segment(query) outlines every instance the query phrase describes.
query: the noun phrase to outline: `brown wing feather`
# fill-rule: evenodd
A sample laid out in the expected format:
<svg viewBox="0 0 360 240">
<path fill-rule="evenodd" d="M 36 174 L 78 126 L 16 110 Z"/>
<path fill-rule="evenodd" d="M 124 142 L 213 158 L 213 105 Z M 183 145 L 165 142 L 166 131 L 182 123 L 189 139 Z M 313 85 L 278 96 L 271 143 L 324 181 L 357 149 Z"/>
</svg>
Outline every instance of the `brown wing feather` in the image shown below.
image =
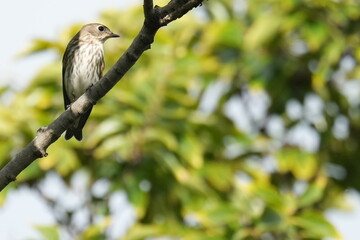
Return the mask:
<svg viewBox="0 0 360 240">
<path fill-rule="evenodd" d="M 62 65 L 63 63 L 62 70 L 62 84 L 63 90 L 64 106 L 65 110 L 68 108 L 71 103 L 70 98 L 69 100 L 68 94 L 66 88 L 66 80 L 69 81 L 69 80 L 64 78 L 66 78 L 66 71 L 71 71 L 73 67 L 72 62 L 74 57 L 74 53 L 79 47 L 79 33 L 72 38 L 72 39 L 67 46 L 67 47 L 63 56 Z"/>
</svg>

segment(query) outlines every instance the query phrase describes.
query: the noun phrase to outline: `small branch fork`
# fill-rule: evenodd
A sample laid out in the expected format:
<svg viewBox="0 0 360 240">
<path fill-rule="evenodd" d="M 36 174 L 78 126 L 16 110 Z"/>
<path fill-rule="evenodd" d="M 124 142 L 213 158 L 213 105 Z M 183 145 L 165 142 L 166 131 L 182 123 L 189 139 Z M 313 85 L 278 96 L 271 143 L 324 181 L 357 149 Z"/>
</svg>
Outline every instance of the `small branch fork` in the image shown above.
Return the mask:
<svg viewBox="0 0 360 240">
<path fill-rule="evenodd" d="M 204 0 L 171 0 L 165 7 L 153 6 L 153 0 L 144 0 L 143 6 L 145 18 L 144 24 L 139 33 L 125 53 L 119 59 L 115 65 L 104 75 L 102 79 L 89 89 L 63 113 L 48 126 L 42 127 L 38 130 L 35 138 L 23 149 L 15 155 L 13 159 L 4 166 L 0 171 L 0 191 L 4 189 L 10 182 L 15 181 L 18 174 L 38 158 L 45 157 L 48 155 L 46 151 L 49 146 L 56 141 L 61 135 L 80 115 L 85 113 L 92 106 L 111 90 L 117 82 L 119 82 L 126 73 L 135 63 L 139 58 L 143 52 L 149 49 L 154 40 L 154 37 L 158 29 L 181 17 L 194 8 L 201 5 Z"/>
</svg>

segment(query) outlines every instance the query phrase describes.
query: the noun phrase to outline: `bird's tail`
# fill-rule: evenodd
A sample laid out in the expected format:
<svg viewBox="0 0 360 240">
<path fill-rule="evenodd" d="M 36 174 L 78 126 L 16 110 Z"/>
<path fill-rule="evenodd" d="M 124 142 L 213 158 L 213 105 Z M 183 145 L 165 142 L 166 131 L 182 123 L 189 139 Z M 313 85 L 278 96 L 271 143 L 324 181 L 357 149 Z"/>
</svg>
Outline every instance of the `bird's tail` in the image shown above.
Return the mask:
<svg viewBox="0 0 360 240">
<path fill-rule="evenodd" d="M 65 139 L 68 140 L 72 138 L 73 136 L 79 141 L 83 140 L 82 139 L 82 129 L 77 129 L 72 127 L 68 129 L 65 134 Z"/>
<path fill-rule="evenodd" d="M 73 126 L 72 126 L 68 129 L 67 130 L 65 134 L 65 139 L 68 140 L 72 138 L 73 136 L 79 141 L 81 141 L 83 136 L 82 135 L 82 130 L 86 122 L 89 117 L 92 110 L 92 106 L 88 111 L 79 117 L 75 122 Z"/>
</svg>

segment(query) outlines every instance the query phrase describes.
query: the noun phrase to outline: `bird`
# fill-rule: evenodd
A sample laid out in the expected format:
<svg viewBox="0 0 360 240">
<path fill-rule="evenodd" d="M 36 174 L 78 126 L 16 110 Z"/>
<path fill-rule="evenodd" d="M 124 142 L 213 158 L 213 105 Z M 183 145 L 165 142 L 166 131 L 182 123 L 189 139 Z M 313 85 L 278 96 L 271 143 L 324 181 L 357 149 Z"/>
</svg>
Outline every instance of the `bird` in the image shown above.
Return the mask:
<svg viewBox="0 0 360 240">
<path fill-rule="evenodd" d="M 110 38 L 116 38 L 120 36 L 112 32 L 109 28 L 102 24 L 98 23 L 90 23 L 83 26 L 80 30 L 69 42 L 65 50 L 62 61 L 62 81 L 64 104 L 65 110 L 84 93 L 89 88 L 102 78 L 102 74 L 105 66 L 103 44 Z M 68 140 L 74 136 L 79 142 L 83 139 L 82 130 L 92 110 L 92 106 L 88 111 L 83 114 L 66 130 L 65 139 Z"/>
</svg>

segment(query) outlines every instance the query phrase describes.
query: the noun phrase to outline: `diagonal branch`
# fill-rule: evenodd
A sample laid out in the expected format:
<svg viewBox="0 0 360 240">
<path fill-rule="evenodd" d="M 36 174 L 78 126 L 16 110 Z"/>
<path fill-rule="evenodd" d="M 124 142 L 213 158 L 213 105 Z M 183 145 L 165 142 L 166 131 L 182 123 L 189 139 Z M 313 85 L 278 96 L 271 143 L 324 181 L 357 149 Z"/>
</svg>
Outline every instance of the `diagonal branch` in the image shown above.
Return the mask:
<svg viewBox="0 0 360 240">
<path fill-rule="evenodd" d="M 160 18 L 160 22 L 161 26 L 165 26 L 171 22 L 179 18 L 180 18 L 189 11 L 195 7 L 198 6 L 202 5 L 203 0 L 183 0 L 181 5 L 179 7 L 179 1 L 174 1 L 174 0 L 170 2 L 170 3 L 163 7 L 159 10 Z"/>
<path fill-rule="evenodd" d="M 125 53 L 121 56 L 114 66 L 104 75 L 102 79 L 89 89 L 63 113 L 49 125 L 41 128 L 37 131 L 36 137 L 9 162 L 0 170 L 0 191 L 4 189 L 10 182 L 15 181 L 18 174 L 38 158 L 47 156 L 46 149 L 58 139 L 61 135 L 80 115 L 85 113 L 92 106 L 111 90 L 117 82 L 119 82 L 126 73 L 135 63 L 139 58 L 143 52 L 149 49 L 154 40 L 154 37 L 158 29 L 179 18 L 186 14 L 190 10 L 202 4 L 203 0 L 172 0 L 164 7 L 153 6 L 153 0 L 144 0 L 144 11 L 145 19 L 144 24 L 139 33 Z"/>
</svg>

